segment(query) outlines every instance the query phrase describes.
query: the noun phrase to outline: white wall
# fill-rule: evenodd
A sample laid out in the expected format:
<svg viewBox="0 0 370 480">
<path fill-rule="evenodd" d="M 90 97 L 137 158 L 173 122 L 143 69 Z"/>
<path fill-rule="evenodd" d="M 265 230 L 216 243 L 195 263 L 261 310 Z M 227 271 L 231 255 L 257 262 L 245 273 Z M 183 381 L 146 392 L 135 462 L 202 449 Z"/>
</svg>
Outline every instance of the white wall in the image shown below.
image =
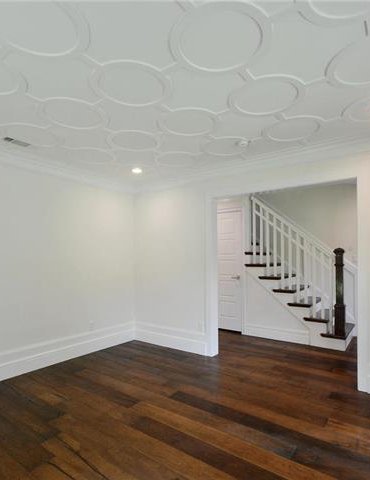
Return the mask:
<svg viewBox="0 0 370 480">
<path fill-rule="evenodd" d="M 191 351 L 204 354 L 205 282 L 205 270 L 204 247 L 205 230 L 204 195 L 195 188 L 185 187 L 157 193 L 140 194 L 135 201 L 136 237 L 136 311 L 137 331 L 140 339 L 165 344 L 168 336 L 175 337 L 171 340 L 181 346 L 184 341 Z"/>
<path fill-rule="evenodd" d="M 133 332 L 133 286 L 133 199 L 131 195 L 111 192 L 70 181 L 2 166 L 0 170 L 0 322 L 1 326 L 0 345 L 0 377 L 23 371 L 28 368 L 21 359 L 30 356 L 37 367 L 52 362 L 54 357 L 46 357 L 44 352 L 53 352 L 56 360 L 123 341 L 128 330 Z"/>
<path fill-rule="evenodd" d="M 217 329 L 218 321 L 216 259 L 216 198 L 268 190 L 337 181 L 358 177 L 358 307 L 359 389 L 370 392 L 370 248 L 369 206 L 370 202 L 370 156 L 365 154 L 351 157 L 342 152 L 326 159 L 317 156 L 316 162 L 298 163 L 285 167 L 263 168 L 205 180 L 195 185 L 139 194 L 135 200 L 135 247 L 133 252 L 132 198 L 127 195 L 107 192 L 55 178 L 2 168 L 0 173 L 1 267 L 1 309 L 2 347 L 16 349 L 0 355 L 0 377 L 19 373 L 19 369 L 8 367 L 14 357 L 35 352 L 32 368 L 43 366 L 38 354 L 56 343 L 67 350 L 62 357 L 54 354 L 53 361 L 80 353 L 83 348 L 68 350 L 69 339 L 82 338 L 85 343 L 90 341 L 89 318 L 94 318 L 96 329 L 117 325 L 106 342 L 119 342 L 129 337 L 115 330 L 132 319 L 132 260 L 136 258 L 135 296 L 136 300 L 136 338 L 209 355 L 217 354 Z M 105 340 L 94 344 L 94 349 L 103 348 Z M 30 339 L 39 343 L 29 346 Z M 8 365 L 1 369 L 6 360 Z"/>
<path fill-rule="evenodd" d="M 357 263 L 357 214 L 356 185 L 347 183 L 298 188 L 294 188 L 261 194 L 260 197 L 279 210 L 333 249 L 337 247 L 344 247 L 346 257 L 352 262 Z"/>
<path fill-rule="evenodd" d="M 339 181 L 358 177 L 358 216 L 361 234 L 358 239 L 359 249 L 359 310 L 358 314 L 359 356 L 359 388 L 370 392 L 370 332 L 369 327 L 370 307 L 368 286 L 370 282 L 370 228 L 368 218 L 370 199 L 368 180 L 370 173 L 370 159 L 368 155 L 349 156 L 342 152 L 342 156 L 337 154 L 330 158 L 325 152 L 322 159 L 318 154 L 316 162 L 298 163 L 283 167 L 271 167 L 207 179 L 195 185 L 142 194 L 137 198 L 136 211 L 137 224 L 136 233 L 136 242 L 138 263 L 137 274 L 137 321 L 152 325 L 146 339 L 150 341 L 157 339 L 162 345 L 173 346 L 179 345 L 186 350 L 198 351 L 192 341 L 197 333 L 204 345 L 203 350 L 211 356 L 217 353 L 217 334 L 218 314 L 217 310 L 216 233 L 216 216 L 217 202 L 213 199 L 268 190 Z M 205 336 L 201 324 L 205 324 Z M 142 332 L 148 329 L 142 325 Z"/>
</svg>

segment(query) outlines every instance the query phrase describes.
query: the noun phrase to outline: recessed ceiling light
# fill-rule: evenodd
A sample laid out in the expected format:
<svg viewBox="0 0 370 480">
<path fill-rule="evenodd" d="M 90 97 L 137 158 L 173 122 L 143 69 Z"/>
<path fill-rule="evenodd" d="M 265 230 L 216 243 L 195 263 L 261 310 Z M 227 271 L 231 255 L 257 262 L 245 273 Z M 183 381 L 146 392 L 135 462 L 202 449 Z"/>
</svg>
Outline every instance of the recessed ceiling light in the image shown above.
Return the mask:
<svg viewBox="0 0 370 480">
<path fill-rule="evenodd" d="M 140 174 L 142 173 L 142 169 L 138 167 L 134 167 L 136 168 L 132 168 L 132 170 L 131 170 L 133 174 Z"/>
</svg>

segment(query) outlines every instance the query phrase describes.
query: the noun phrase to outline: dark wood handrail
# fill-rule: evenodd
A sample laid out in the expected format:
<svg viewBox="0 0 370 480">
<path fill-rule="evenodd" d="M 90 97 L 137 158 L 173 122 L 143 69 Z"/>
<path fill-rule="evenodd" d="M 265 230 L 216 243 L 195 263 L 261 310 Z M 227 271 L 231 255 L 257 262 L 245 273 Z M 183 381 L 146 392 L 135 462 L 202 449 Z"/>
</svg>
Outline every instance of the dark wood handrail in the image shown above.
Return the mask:
<svg viewBox="0 0 370 480">
<path fill-rule="evenodd" d="M 344 264 L 344 255 L 345 251 L 341 248 L 337 248 L 334 250 L 335 258 L 335 288 L 336 296 L 334 308 L 334 335 L 341 337 L 345 337 L 346 309 L 344 302 L 344 282 L 343 278 Z"/>
</svg>

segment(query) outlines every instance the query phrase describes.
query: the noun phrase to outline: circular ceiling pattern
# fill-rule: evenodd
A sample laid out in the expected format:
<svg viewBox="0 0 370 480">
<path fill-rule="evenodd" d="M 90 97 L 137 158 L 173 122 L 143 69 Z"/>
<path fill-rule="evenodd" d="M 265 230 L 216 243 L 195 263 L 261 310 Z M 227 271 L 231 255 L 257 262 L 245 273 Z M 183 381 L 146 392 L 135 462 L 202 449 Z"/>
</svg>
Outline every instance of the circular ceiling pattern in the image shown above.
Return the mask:
<svg viewBox="0 0 370 480">
<path fill-rule="evenodd" d="M 341 51 L 330 63 L 327 69 L 327 76 L 332 82 L 341 85 L 362 86 L 370 85 L 370 64 L 369 60 L 370 52 L 370 38 L 368 36 L 363 40 L 350 45 Z"/>
<path fill-rule="evenodd" d="M 13 47 L 29 54 L 45 56 L 59 56 L 68 54 L 86 46 L 89 38 L 87 25 L 77 11 L 72 5 L 50 2 L 0 2 L 0 29 L 3 40 Z M 38 21 L 42 17 L 42 22 Z M 37 30 L 34 29 L 37 24 Z"/>
<path fill-rule="evenodd" d="M 239 69 L 244 66 L 253 58 L 264 50 L 269 42 L 271 25 L 267 22 L 267 17 L 258 9 L 249 4 L 230 1 L 231 2 L 218 2 L 206 4 L 194 9 L 190 9 L 180 22 L 175 25 L 170 38 L 171 50 L 176 58 L 193 68 L 211 72 L 222 72 Z"/>
<path fill-rule="evenodd" d="M 122 131 L 113 133 L 108 139 L 108 143 L 109 142 L 113 148 L 116 147 L 128 150 L 139 151 L 151 150 L 157 147 L 157 142 L 156 137 L 152 134 L 147 132 L 137 131 Z"/>
<path fill-rule="evenodd" d="M 2 127 L 3 132 L 3 136 L 7 136 L 24 142 L 29 143 L 33 146 L 38 147 L 53 147 L 59 143 L 58 138 L 49 131 L 44 128 L 39 127 L 34 125 L 24 124 L 13 124 Z"/>
<path fill-rule="evenodd" d="M 269 139 L 281 142 L 286 142 L 303 140 L 308 138 L 319 130 L 320 124 L 318 120 L 310 117 L 297 117 L 285 120 L 284 120 L 269 127 L 263 132 L 265 137 L 269 138 Z"/>
<path fill-rule="evenodd" d="M 92 77 L 91 82 L 93 87 L 98 94 L 109 99 L 127 106 L 142 107 L 156 104 L 162 101 L 169 92 L 170 86 L 168 79 L 158 70 L 154 67 L 139 62 L 129 61 L 118 61 L 109 63 L 96 70 Z"/>
<path fill-rule="evenodd" d="M 245 85 L 240 89 L 232 93 L 229 97 L 229 102 L 230 108 L 238 112 L 248 115 L 254 115 L 258 116 L 271 115 L 282 112 L 297 102 L 303 95 L 304 87 L 302 83 L 292 78 L 272 76 L 258 79 Z"/>
<path fill-rule="evenodd" d="M 179 109 L 169 113 L 160 118 L 159 123 L 161 128 L 168 133 L 187 136 L 200 135 L 208 134 L 213 130 L 215 122 L 215 116 L 210 111 L 199 109 Z"/>
<path fill-rule="evenodd" d="M 207 174 L 220 167 L 229 169 L 257 155 L 272 155 L 289 148 L 294 141 L 316 145 L 349 139 L 356 135 L 368 140 L 370 68 L 370 39 L 367 26 L 370 13 L 370 2 L 364 1 L 323 2 L 319 0 L 290 1 L 286 8 L 277 8 L 251 1 L 228 0 L 194 1 L 183 2 L 163 2 L 163 12 L 154 18 L 143 2 L 139 10 L 134 2 L 120 2 L 119 13 L 107 2 L 102 10 L 91 2 L 81 2 L 76 6 L 67 2 L 0 2 L 0 128 L 3 134 L 33 144 L 25 153 L 40 154 L 40 161 L 54 159 L 77 168 L 85 175 L 109 172 L 114 183 L 121 181 L 116 169 L 124 169 L 129 180 L 133 167 L 179 178 Z M 158 39 L 162 49 L 148 58 L 143 47 L 148 37 Z M 48 92 L 51 84 L 58 88 L 58 78 L 44 72 L 61 72 L 63 92 Z M 119 24 L 124 17 L 128 29 Z M 76 64 L 81 74 L 76 80 Z M 143 31 L 143 17 L 148 20 Z M 105 22 L 116 17 L 117 22 Z M 135 182 L 144 176 L 137 175 Z"/>
<path fill-rule="evenodd" d="M 220 137 L 206 140 L 202 146 L 204 152 L 212 155 L 221 156 L 236 156 L 244 153 L 248 146 L 248 142 L 246 139 L 239 137 Z"/>
<path fill-rule="evenodd" d="M 182 152 L 168 152 L 161 155 L 157 158 L 157 164 L 161 166 L 168 167 L 174 167 L 178 168 L 191 167 L 195 165 L 197 161 L 197 157 L 188 153 Z"/>
<path fill-rule="evenodd" d="M 363 15 L 370 13 L 370 5 L 368 1 L 349 0 L 345 1 L 333 1 L 309 0 L 306 2 L 300 2 L 299 7 L 301 9 L 304 16 L 315 23 L 326 25 L 344 21 L 346 22 L 359 19 Z"/>
<path fill-rule="evenodd" d="M 90 104 L 81 100 L 78 100 L 70 98 L 50 98 L 41 103 L 41 112 L 46 119 L 53 123 L 64 127 L 68 127 L 78 129 L 89 129 L 98 127 L 104 124 L 105 120 L 101 111 L 99 111 Z"/>
<path fill-rule="evenodd" d="M 358 101 L 353 103 L 347 107 L 343 113 L 344 117 L 352 121 L 359 122 L 370 122 L 370 97 L 366 99 L 362 99 Z"/>
</svg>

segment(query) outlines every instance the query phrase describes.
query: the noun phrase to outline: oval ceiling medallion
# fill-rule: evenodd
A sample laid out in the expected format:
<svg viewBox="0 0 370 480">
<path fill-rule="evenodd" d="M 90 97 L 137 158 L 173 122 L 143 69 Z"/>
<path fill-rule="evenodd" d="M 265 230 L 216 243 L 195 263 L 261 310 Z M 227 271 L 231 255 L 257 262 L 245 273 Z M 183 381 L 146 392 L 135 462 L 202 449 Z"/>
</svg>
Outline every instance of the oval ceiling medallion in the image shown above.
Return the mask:
<svg viewBox="0 0 370 480">
<path fill-rule="evenodd" d="M 370 122 L 370 97 L 368 98 L 359 100 L 353 103 L 346 108 L 343 113 L 343 117 L 356 122 Z"/>
<path fill-rule="evenodd" d="M 139 151 L 151 150 L 157 148 L 157 141 L 154 135 L 150 133 L 146 132 L 138 131 L 121 131 L 112 134 L 108 140 L 112 147 L 116 147 L 128 150 Z"/>
<path fill-rule="evenodd" d="M 271 27 L 265 15 L 258 9 L 249 4 L 229 1 L 210 3 L 190 10 L 174 28 L 170 38 L 170 46 L 175 57 L 193 68 L 211 72 L 223 72 L 241 68 L 267 48 L 270 38 L 270 31 Z"/>
<path fill-rule="evenodd" d="M 137 62 L 131 61 L 120 61 L 109 63 L 95 71 L 91 81 L 92 85 L 98 94 L 124 105 L 131 106 L 142 107 L 156 104 L 162 101 L 169 91 L 169 81 L 160 71 L 151 66 Z"/>
<path fill-rule="evenodd" d="M 50 147 L 54 146 L 58 144 L 58 138 L 49 131 L 43 128 L 34 125 L 24 124 L 15 124 L 11 125 L 7 125 L 3 127 L 4 135 L 30 144 L 36 147 Z"/>
<path fill-rule="evenodd" d="M 370 6 L 368 1 L 355 1 L 351 0 L 347 1 L 332 1 L 310 0 L 306 2 L 300 2 L 299 7 L 306 18 L 314 23 L 325 25 L 337 23 L 345 21 L 346 22 L 354 20 L 358 20 L 361 16 L 368 14 L 370 11 Z"/>
<path fill-rule="evenodd" d="M 221 156 L 234 156 L 239 155 L 245 151 L 248 146 L 248 141 L 243 138 L 239 137 L 221 137 L 208 140 L 203 144 L 203 148 L 204 152 L 212 155 Z"/>
<path fill-rule="evenodd" d="M 367 38 L 359 42 L 352 44 L 341 51 L 330 63 L 327 69 L 327 76 L 332 82 L 340 85 L 361 86 L 365 86 L 370 84 L 370 64 L 369 60 L 370 52 L 370 40 L 367 36 Z"/>
<path fill-rule="evenodd" d="M 303 94 L 303 85 L 295 80 L 278 77 L 274 78 L 262 78 L 248 83 L 240 89 L 232 93 L 229 98 L 230 108 L 244 114 L 260 116 L 267 115 L 272 115 L 283 111 L 292 106 Z"/>
<path fill-rule="evenodd" d="M 65 98 L 49 98 L 41 106 L 41 113 L 51 122 L 61 126 L 79 129 L 88 129 L 98 127 L 104 123 L 101 112 L 88 103 L 80 100 Z"/>
<path fill-rule="evenodd" d="M 184 168 L 188 167 L 192 167 L 197 161 L 196 157 L 184 152 L 168 152 L 161 155 L 157 158 L 157 164 L 162 166 L 169 167 Z"/>
<path fill-rule="evenodd" d="M 64 150 L 68 151 L 68 156 L 69 160 L 77 164 L 90 165 L 98 165 L 109 164 L 115 161 L 114 160 L 113 156 L 107 151 L 99 149 L 83 148 L 74 149 L 70 149 L 64 148 Z"/>
<path fill-rule="evenodd" d="M 13 47 L 30 54 L 44 56 L 55 56 L 66 55 L 87 45 L 89 39 L 88 28 L 83 19 L 73 6 L 66 4 L 50 2 L 0 2 L 0 30 L 3 40 Z"/>
<path fill-rule="evenodd" d="M 283 142 L 288 141 L 297 141 L 302 140 L 308 138 L 319 130 L 320 124 L 316 119 L 305 117 L 306 118 L 301 117 L 297 118 L 293 118 L 286 120 L 280 122 L 267 128 L 263 135 L 270 139 Z"/>
<path fill-rule="evenodd" d="M 215 122 L 213 114 L 205 110 L 197 109 L 180 109 L 171 112 L 163 116 L 159 121 L 161 128 L 168 133 L 188 136 L 208 134 L 213 130 Z"/>
</svg>

